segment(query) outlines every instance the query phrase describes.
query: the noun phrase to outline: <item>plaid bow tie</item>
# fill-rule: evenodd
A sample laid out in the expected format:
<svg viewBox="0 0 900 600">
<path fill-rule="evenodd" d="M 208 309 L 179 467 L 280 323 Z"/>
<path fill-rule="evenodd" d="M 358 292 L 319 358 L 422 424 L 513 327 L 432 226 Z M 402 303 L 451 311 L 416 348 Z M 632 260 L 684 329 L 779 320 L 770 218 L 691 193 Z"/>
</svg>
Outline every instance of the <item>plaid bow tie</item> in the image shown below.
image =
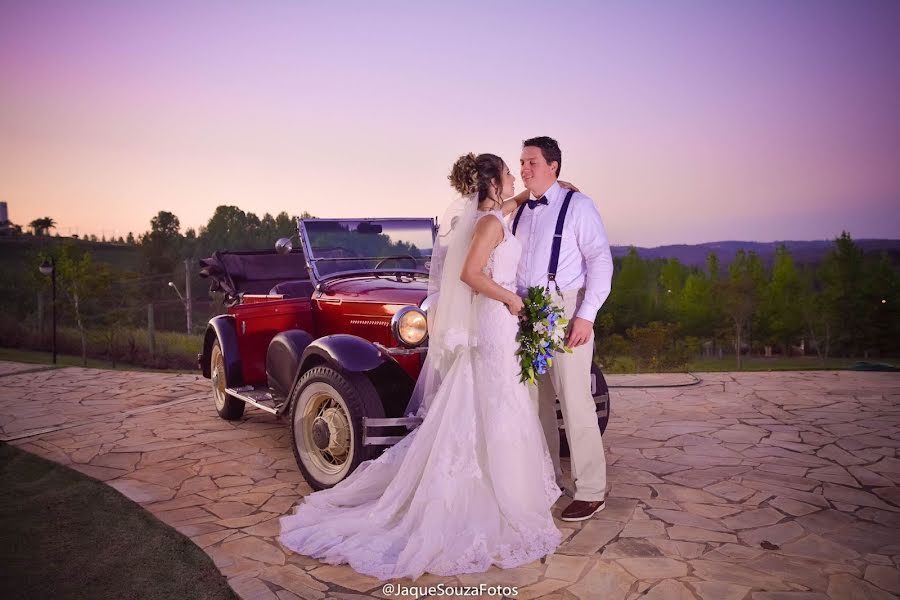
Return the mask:
<svg viewBox="0 0 900 600">
<path fill-rule="evenodd" d="M 533 210 L 537 205 L 549 205 L 548 201 L 544 195 L 539 198 L 534 200 L 528 200 L 527 202 L 528 208 Z"/>
</svg>

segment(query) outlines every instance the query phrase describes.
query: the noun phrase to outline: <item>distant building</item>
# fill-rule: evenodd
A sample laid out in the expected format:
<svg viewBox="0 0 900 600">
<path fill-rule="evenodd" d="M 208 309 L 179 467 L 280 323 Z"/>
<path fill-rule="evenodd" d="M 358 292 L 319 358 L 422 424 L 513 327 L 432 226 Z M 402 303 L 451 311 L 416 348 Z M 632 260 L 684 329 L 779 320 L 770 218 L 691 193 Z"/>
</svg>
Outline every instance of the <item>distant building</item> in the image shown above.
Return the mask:
<svg viewBox="0 0 900 600">
<path fill-rule="evenodd" d="M 7 202 L 0 202 L 0 235 L 10 235 L 14 233 L 14 231 L 9 220 L 8 211 L 8 207 Z"/>
</svg>

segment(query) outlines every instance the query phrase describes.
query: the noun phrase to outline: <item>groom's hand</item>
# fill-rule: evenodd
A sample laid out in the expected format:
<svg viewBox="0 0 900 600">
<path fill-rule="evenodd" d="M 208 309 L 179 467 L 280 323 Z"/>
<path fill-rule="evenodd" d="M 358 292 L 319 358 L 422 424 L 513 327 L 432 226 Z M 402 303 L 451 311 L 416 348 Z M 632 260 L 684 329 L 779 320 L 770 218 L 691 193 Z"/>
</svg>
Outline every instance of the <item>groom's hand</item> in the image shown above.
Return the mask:
<svg viewBox="0 0 900 600">
<path fill-rule="evenodd" d="M 569 330 L 566 345 L 573 349 L 587 342 L 590 338 L 593 328 L 593 322 L 575 316 L 569 324 Z"/>
</svg>

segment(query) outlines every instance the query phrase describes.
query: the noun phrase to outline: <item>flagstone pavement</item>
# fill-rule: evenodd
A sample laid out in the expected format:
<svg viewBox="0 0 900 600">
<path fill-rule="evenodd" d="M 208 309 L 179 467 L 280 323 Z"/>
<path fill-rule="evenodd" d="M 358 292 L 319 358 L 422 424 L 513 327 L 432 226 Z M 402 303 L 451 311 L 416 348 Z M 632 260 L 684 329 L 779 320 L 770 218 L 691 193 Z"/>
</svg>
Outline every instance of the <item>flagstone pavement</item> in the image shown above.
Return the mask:
<svg viewBox="0 0 900 600">
<path fill-rule="evenodd" d="M 613 416 L 605 440 L 611 487 L 606 510 L 579 525 L 556 521 L 566 540 L 552 557 L 518 568 L 450 578 L 430 576 L 394 585 L 516 586 L 516 598 L 591 599 L 805 600 L 894 598 L 900 595 L 900 379 L 897 373 L 788 372 L 700 374 L 700 384 L 684 387 L 642 387 L 688 382 L 687 375 L 610 376 Z M 310 490 L 295 467 L 287 424 L 252 408 L 237 423 L 220 420 L 214 412 L 208 381 L 196 376 L 67 368 L 47 370 L 9 362 L 0 364 L 0 438 L 106 482 L 190 538 L 209 554 L 241 598 L 263 600 L 388 598 L 379 581 L 290 552 L 277 543 L 278 521 Z M 553 511 L 557 514 L 568 500 L 563 497 Z"/>
</svg>

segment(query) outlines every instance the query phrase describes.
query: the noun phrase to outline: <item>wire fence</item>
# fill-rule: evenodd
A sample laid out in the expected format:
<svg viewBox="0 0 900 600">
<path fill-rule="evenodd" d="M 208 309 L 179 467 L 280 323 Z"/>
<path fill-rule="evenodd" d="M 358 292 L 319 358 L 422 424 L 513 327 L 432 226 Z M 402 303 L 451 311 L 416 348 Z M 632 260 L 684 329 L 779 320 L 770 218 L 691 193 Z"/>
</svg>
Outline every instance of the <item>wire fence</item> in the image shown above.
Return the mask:
<svg viewBox="0 0 900 600">
<path fill-rule="evenodd" d="M 20 277 L 16 280 L 0 280 L 0 346 L 32 350 L 51 351 L 55 321 L 57 352 L 152 368 L 196 369 L 196 354 L 201 351 L 202 337 L 209 319 L 226 311 L 221 299 L 210 295 L 207 282 L 195 274 L 190 278 L 191 294 L 186 294 L 184 274 L 176 283 L 172 275 L 136 275 L 118 272 L 119 277 L 99 290 L 83 290 L 78 294 L 58 283 L 56 287 L 55 319 L 52 280 L 48 277 Z"/>
</svg>

